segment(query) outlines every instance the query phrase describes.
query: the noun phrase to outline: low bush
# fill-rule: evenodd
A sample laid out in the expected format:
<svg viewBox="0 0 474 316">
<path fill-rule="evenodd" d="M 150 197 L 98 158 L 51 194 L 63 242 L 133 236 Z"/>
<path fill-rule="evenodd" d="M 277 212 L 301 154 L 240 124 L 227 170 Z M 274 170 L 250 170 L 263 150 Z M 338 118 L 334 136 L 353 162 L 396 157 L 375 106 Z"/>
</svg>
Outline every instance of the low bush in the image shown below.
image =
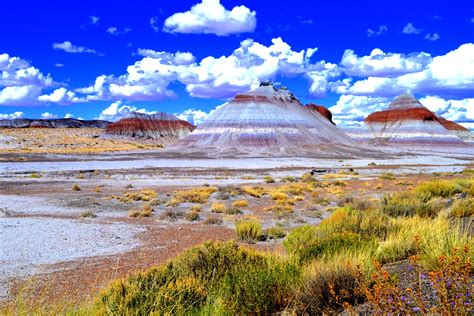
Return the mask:
<svg viewBox="0 0 474 316">
<path fill-rule="evenodd" d="M 419 199 L 423 201 L 427 201 L 432 198 L 436 197 L 440 197 L 447 198 L 453 196 L 454 194 L 462 192 L 462 186 L 455 181 L 445 180 L 434 180 L 432 181 L 424 182 L 418 185 L 415 189 L 416 194 L 418 195 Z"/>
<path fill-rule="evenodd" d="M 200 188 L 195 188 L 190 190 L 180 191 L 175 192 L 172 198 L 168 203 L 168 206 L 176 206 L 182 203 L 188 202 L 191 203 L 196 203 L 203 204 L 207 203 L 211 194 L 217 191 L 217 188 L 213 187 L 202 187 Z"/>
<path fill-rule="evenodd" d="M 228 314 L 257 312 L 262 313 L 269 313 L 283 310 L 290 300 L 292 282 L 298 279 L 299 271 L 295 266 L 281 259 L 268 256 L 249 249 L 242 248 L 233 243 L 207 243 L 201 246 L 190 249 L 164 266 L 130 276 L 129 279 L 116 281 L 107 289 L 103 291 L 95 303 L 95 312 L 99 314 L 128 315 L 148 315 L 154 312 L 161 314 L 198 314 L 210 309 L 212 305 L 219 306 L 221 313 Z"/>
<path fill-rule="evenodd" d="M 266 229 L 265 229 L 263 233 L 266 238 L 269 239 L 277 239 L 284 238 L 286 235 L 286 233 L 284 229 L 280 227 L 271 227 Z"/>
<path fill-rule="evenodd" d="M 161 214 L 160 219 L 162 220 L 175 221 L 184 216 L 184 213 L 181 211 L 173 209 L 167 209 Z"/>
<path fill-rule="evenodd" d="M 219 200 L 227 200 L 233 197 L 235 197 L 242 194 L 243 193 L 241 189 L 238 187 L 230 185 L 227 186 L 219 187 L 218 186 L 217 194 L 216 198 Z"/>
<path fill-rule="evenodd" d="M 451 210 L 449 214 L 450 217 L 455 217 L 459 218 L 464 217 L 473 217 L 474 215 L 474 199 L 472 196 L 471 198 L 459 199 L 454 202 L 451 208 Z"/>
<path fill-rule="evenodd" d="M 412 192 L 401 192 L 389 195 L 385 195 L 382 200 L 382 211 L 386 214 L 394 217 L 405 216 L 411 216 L 418 215 L 422 217 L 429 217 L 433 218 L 443 209 L 444 205 L 440 204 L 440 200 L 428 201 L 430 200 L 424 201 L 420 199 L 419 192 L 416 195 Z"/>
<path fill-rule="evenodd" d="M 344 249 L 358 247 L 363 245 L 358 235 L 350 232 L 343 232 L 329 233 L 322 231 L 317 227 L 306 225 L 294 229 L 287 237 L 284 241 L 284 246 L 286 250 L 300 262 L 306 262 L 321 255 L 328 255 L 337 253 Z"/>
<path fill-rule="evenodd" d="M 260 240 L 262 236 L 262 227 L 261 223 L 255 220 L 244 220 L 236 223 L 236 233 L 240 240 L 248 242 L 254 242 Z"/>
<path fill-rule="evenodd" d="M 267 183 L 274 183 L 275 181 L 273 177 L 269 175 L 265 176 L 263 177 L 265 178 L 263 178 L 266 184 Z"/>
<path fill-rule="evenodd" d="M 297 177 L 291 176 L 286 176 L 284 177 L 279 181 L 284 182 L 298 182 L 299 179 Z"/>
<path fill-rule="evenodd" d="M 382 173 L 379 177 L 379 179 L 384 180 L 395 180 L 396 178 L 394 174 L 390 172 L 384 172 L 386 173 Z"/>
<path fill-rule="evenodd" d="M 137 209 L 135 208 L 130 210 L 129 212 L 129 216 L 132 217 L 137 218 L 150 217 L 152 214 L 153 210 L 150 204 L 144 204 L 141 209 Z"/>
<path fill-rule="evenodd" d="M 72 190 L 75 191 L 81 191 L 81 189 L 79 185 L 78 184 L 74 184 L 72 187 Z"/>
<path fill-rule="evenodd" d="M 215 213 L 223 213 L 226 209 L 226 205 L 223 203 L 212 203 L 211 206 L 211 211 Z"/>
<path fill-rule="evenodd" d="M 253 187 L 244 187 L 240 189 L 246 194 L 253 197 L 259 198 L 267 193 L 265 189 L 263 187 L 255 186 Z"/>
<path fill-rule="evenodd" d="M 364 298 L 363 294 L 359 289 L 359 282 L 357 273 L 347 265 L 320 262 L 316 262 L 307 270 L 309 270 L 304 276 L 304 280 L 301 285 L 296 291 L 295 306 L 296 314 L 303 315 L 321 315 L 338 314 L 344 310 L 347 306 L 352 306 L 364 302 Z"/>
<path fill-rule="evenodd" d="M 241 208 L 243 207 L 247 207 L 249 204 L 247 200 L 237 200 L 232 203 L 233 208 L 234 207 Z"/>
<path fill-rule="evenodd" d="M 200 216 L 199 217 L 199 212 L 193 211 L 188 211 L 184 216 L 186 220 L 191 221 L 195 221 L 199 220 Z"/>
<path fill-rule="evenodd" d="M 80 214 L 80 217 L 85 218 L 94 218 L 98 216 L 92 211 L 85 211 Z"/>
<path fill-rule="evenodd" d="M 210 216 L 205 220 L 204 219 L 203 224 L 208 225 L 219 225 L 223 223 L 222 219 L 218 217 L 214 216 Z"/>
</svg>

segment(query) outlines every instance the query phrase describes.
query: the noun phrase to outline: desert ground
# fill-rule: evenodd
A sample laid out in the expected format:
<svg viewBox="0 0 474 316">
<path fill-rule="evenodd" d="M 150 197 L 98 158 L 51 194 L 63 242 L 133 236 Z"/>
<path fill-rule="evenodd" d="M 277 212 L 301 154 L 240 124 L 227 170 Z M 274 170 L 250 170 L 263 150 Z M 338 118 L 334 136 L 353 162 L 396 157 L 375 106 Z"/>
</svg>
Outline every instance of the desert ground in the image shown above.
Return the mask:
<svg viewBox="0 0 474 316">
<path fill-rule="evenodd" d="M 88 146 L 83 131 L 75 131 L 79 136 L 67 141 L 43 141 L 57 137 L 40 130 L 37 142 L 50 145 L 39 147 L 30 141 L 31 150 L 19 152 L 3 146 L 0 153 L 0 245 L 0 298 L 4 303 L 13 300 L 21 293 L 38 302 L 67 302 L 74 304 L 89 300 L 113 280 L 163 263 L 191 247 L 209 240 L 236 240 L 235 224 L 243 220 L 259 220 L 268 238 L 250 245 L 255 248 L 270 252 L 283 252 L 282 238 L 296 227 L 306 224 L 317 225 L 337 208 L 352 200 L 376 201 L 388 193 L 406 191 L 425 181 L 436 179 L 468 179 L 469 175 L 462 171 L 474 168 L 474 148 L 384 150 L 379 157 L 344 159 L 300 157 L 274 158 L 224 158 L 170 157 L 162 149 L 138 148 L 136 144 L 118 144 L 110 140 L 97 140 L 97 149 Z M 25 142 L 11 141 L 12 131 L 2 131 L 2 142 L 11 146 L 24 146 Z M 309 186 L 304 180 L 314 170 L 310 180 L 319 185 Z M 20 132 L 15 134 L 15 139 L 25 137 Z M 64 142 L 72 144 L 63 148 L 59 144 Z"/>
</svg>

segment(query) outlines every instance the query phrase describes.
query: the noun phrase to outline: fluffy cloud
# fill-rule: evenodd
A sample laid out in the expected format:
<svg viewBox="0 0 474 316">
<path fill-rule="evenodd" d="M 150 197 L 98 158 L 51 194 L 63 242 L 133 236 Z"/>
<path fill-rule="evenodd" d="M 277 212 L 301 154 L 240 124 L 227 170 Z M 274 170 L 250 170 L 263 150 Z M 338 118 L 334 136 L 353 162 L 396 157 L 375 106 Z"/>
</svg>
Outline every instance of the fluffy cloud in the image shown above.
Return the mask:
<svg viewBox="0 0 474 316">
<path fill-rule="evenodd" d="M 149 111 L 143 108 L 139 110 L 137 107 L 130 105 L 125 105 L 122 101 L 118 101 L 113 103 L 101 112 L 97 119 L 101 120 L 112 121 L 116 121 L 128 116 L 130 113 L 135 112 L 147 114 L 154 114 L 158 112 L 154 111 Z"/>
<path fill-rule="evenodd" d="M 240 46 L 230 55 L 217 58 L 209 56 L 196 63 L 194 55 L 187 52 L 178 52 L 174 54 L 167 52 L 159 52 L 147 49 L 139 49 L 138 54 L 146 57 L 127 68 L 127 73 L 118 77 L 102 75 L 98 77 L 92 86 L 76 90 L 80 93 L 87 94 L 87 100 L 112 100 L 116 99 L 139 100 L 157 100 L 176 96 L 174 92 L 168 89 L 170 83 L 176 81 L 185 85 L 187 91 L 191 96 L 207 98 L 229 98 L 240 92 L 245 91 L 257 86 L 261 80 L 273 79 L 280 75 L 284 76 L 307 75 L 314 84 L 314 91 L 325 90 L 320 87 L 325 77 L 335 73 L 337 66 L 323 62 L 311 63 L 311 59 L 317 48 L 309 48 L 305 50 L 295 51 L 285 42 L 280 38 L 274 38 L 270 46 L 266 46 L 249 39 L 241 42 Z"/>
<path fill-rule="evenodd" d="M 220 0 L 203 0 L 202 3 L 195 4 L 189 11 L 174 14 L 166 19 L 164 23 L 164 31 L 172 33 L 199 33 L 214 34 L 218 36 L 226 36 L 231 34 L 235 34 L 254 31 L 256 26 L 256 12 L 251 10 L 244 6 L 235 6 L 232 10 L 228 10 L 220 4 Z M 152 27 L 155 24 L 150 21 Z"/>
<path fill-rule="evenodd" d="M 438 96 L 427 96 L 420 99 L 420 102 L 429 109 L 434 112 L 446 118 L 447 119 L 462 122 L 474 122 L 474 98 L 458 99 L 444 99 Z"/>
<path fill-rule="evenodd" d="M 99 54 L 96 50 L 85 47 L 79 46 L 77 46 L 73 44 L 69 41 L 65 41 L 61 43 L 53 43 L 53 49 L 58 50 L 62 50 L 68 53 L 84 53 Z"/>
<path fill-rule="evenodd" d="M 201 110 L 192 109 L 188 109 L 179 114 L 175 114 L 175 116 L 182 120 L 185 120 L 194 125 L 198 125 L 202 123 L 209 115 L 209 113 L 207 113 Z"/>
<path fill-rule="evenodd" d="M 151 27 L 155 32 L 159 32 L 160 30 L 159 26 L 158 25 L 158 17 L 154 16 L 156 17 L 152 17 L 149 22 Z"/>
<path fill-rule="evenodd" d="M 38 103 L 37 99 L 41 94 L 43 89 L 53 85 L 53 81 L 49 74 L 45 75 L 38 69 L 30 65 L 30 63 L 18 57 L 9 56 L 8 54 L 0 54 L 0 105 L 26 106 L 31 105 L 35 105 Z"/>
<path fill-rule="evenodd" d="M 343 92 L 350 94 L 392 97 L 398 94 L 408 91 L 428 95 L 438 95 L 444 97 L 470 97 L 474 96 L 474 44 L 469 43 L 462 45 L 458 48 L 444 55 L 433 57 L 431 61 L 420 71 L 401 75 L 396 77 L 370 77 L 355 82 Z"/>
<path fill-rule="evenodd" d="M 112 35 L 118 35 L 125 34 L 131 31 L 131 28 L 126 27 L 121 30 L 120 30 L 116 27 L 111 27 L 107 28 L 106 32 Z"/>
<path fill-rule="evenodd" d="M 38 97 L 38 101 L 50 103 L 66 104 L 83 102 L 87 100 L 79 98 L 78 98 L 74 92 L 70 91 L 63 87 L 56 89 L 50 94 L 48 95 L 42 95 Z"/>
<path fill-rule="evenodd" d="M 409 23 L 404 27 L 402 32 L 405 34 L 417 34 L 421 33 L 422 30 L 415 27 L 412 23 Z"/>
<path fill-rule="evenodd" d="M 434 34 L 429 33 L 423 38 L 430 41 L 436 41 L 441 38 L 440 37 L 438 33 L 432 33 Z"/>
<path fill-rule="evenodd" d="M 344 53 L 341 62 L 342 65 L 346 74 L 352 76 L 364 77 L 371 76 L 379 76 L 384 77 L 397 76 L 403 74 L 421 71 L 432 61 L 431 55 L 423 52 L 406 55 L 394 53 L 386 53 L 377 48 L 373 50 L 369 56 L 365 56 L 359 57 L 353 50 L 347 49 Z"/>
<path fill-rule="evenodd" d="M 90 24 L 94 25 L 98 25 L 99 23 L 100 17 L 96 16 L 91 16 L 89 17 L 90 21 Z"/>
<path fill-rule="evenodd" d="M 68 119 L 69 118 L 73 118 L 74 116 L 74 115 L 70 113 L 66 113 L 68 114 L 65 114 L 64 118 Z"/>
<path fill-rule="evenodd" d="M 387 26 L 383 25 L 380 25 L 378 30 L 376 31 L 370 28 L 367 31 L 367 36 L 369 37 L 378 36 L 388 31 L 388 30 Z"/>
<path fill-rule="evenodd" d="M 13 119 L 22 118 L 24 115 L 24 113 L 19 111 L 16 112 L 8 114 L 0 114 L 0 119 Z"/>
<path fill-rule="evenodd" d="M 347 126 L 358 125 L 358 122 L 362 121 L 370 114 L 376 111 L 379 111 L 387 108 L 391 100 L 387 98 L 374 97 L 350 95 L 341 95 L 335 105 L 329 108 L 333 115 L 333 118 L 336 123 Z"/>
<path fill-rule="evenodd" d="M 45 112 L 41 114 L 41 119 L 57 119 L 58 117 L 58 116 L 49 112 Z"/>
</svg>

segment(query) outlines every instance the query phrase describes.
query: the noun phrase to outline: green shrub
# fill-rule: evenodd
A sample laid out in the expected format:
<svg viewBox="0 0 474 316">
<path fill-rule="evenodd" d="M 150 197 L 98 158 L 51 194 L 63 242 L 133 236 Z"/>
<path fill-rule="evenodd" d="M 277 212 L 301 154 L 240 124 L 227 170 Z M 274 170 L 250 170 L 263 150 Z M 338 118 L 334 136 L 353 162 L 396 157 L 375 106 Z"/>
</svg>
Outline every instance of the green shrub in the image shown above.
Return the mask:
<svg viewBox="0 0 474 316">
<path fill-rule="evenodd" d="M 474 198 L 470 198 L 460 199 L 455 201 L 453 204 L 451 211 L 449 215 L 451 217 L 470 217 L 474 216 Z"/>
<path fill-rule="evenodd" d="M 264 230 L 264 235 L 269 239 L 277 239 L 284 238 L 286 235 L 286 233 L 284 229 L 280 227 L 271 227 Z"/>
<path fill-rule="evenodd" d="M 191 210 L 191 211 L 186 212 L 184 216 L 186 220 L 191 221 L 195 221 L 199 220 L 200 216 L 199 217 L 199 212 L 198 212 Z"/>
<path fill-rule="evenodd" d="M 434 180 L 419 184 L 416 188 L 415 191 L 418 197 L 423 201 L 427 201 L 432 198 L 436 197 L 440 197 L 447 198 L 453 196 L 453 195 L 462 191 L 462 186 L 454 181 L 444 180 Z"/>
<path fill-rule="evenodd" d="M 329 263 L 315 262 L 303 278 L 304 280 L 301 285 L 296 291 L 295 306 L 297 315 L 325 315 L 338 314 L 344 310 L 346 304 L 353 306 L 364 301 L 363 293 L 359 289 L 359 283 L 357 274 L 348 266 L 336 263 Z"/>
<path fill-rule="evenodd" d="M 243 221 L 237 222 L 236 227 L 236 233 L 240 240 L 249 242 L 253 242 L 257 241 L 261 238 L 262 234 L 262 226 L 260 222 L 253 220 L 245 220 Z"/>
<path fill-rule="evenodd" d="M 263 178 L 266 184 L 267 183 L 274 183 L 275 181 L 273 177 L 269 175 L 265 176 L 263 177 L 265 178 Z"/>
<path fill-rule="evenodd" d="M 394 174 L 390 172 L 386 172 L 382 173 L 379 177 L 379 179 L 384 180 L 395 180 L 396 178 Z"/>
<path fill-rule="evenodd" d="M 299 179 L 297 177 L 291 176 L 286 176 L 284 177 L 279 181 L 284 182 L 298 182 Z"/>
<path fill-rule="evenodd" d="M 291 289 L 298 279 L 299 272 L 296 266 L 289 264 L 280 262 L 277 259 L 274 264 L 271 264 L 266 267 L 253 266 L 249 266 L 243 269 L 233 271 L 225 276 L 220 287 L 221 296 L 226 305 L 226 310 L 232 314 L 237 315 L 263 314 L 282 310 L 288 303 L 291 299 Z"/>
<path fill-rule="evenodd" d="M 426 193 L 427 191 L 422 190 L 415 195 L 411 192 L 403 192 L 390 195 L 385 195 L 382 200 L 382 211 L 386 214 L 394 217 L 405 216 L 411 216 L 418 215 L 422 217 L 434 217 L 445 207 L 440 202 L 440 200 L 425 200 L 426 196 L 431 196 L 431 193 Z M 420 193 L 424 197 L 420 198 Z"/>
<path fill-rule="evenodd" d="M 234 243 L 207 243 L 201 246 L 190 249 L 164 266 L 130 276 L 129 279 L 116 281 L 98 297 L 95 303 L 96 314 L 126 315 L 148 315 L 154 312 L 161 314 L 200 314 L 200 309 L 209 310 L 209 306 L 218 301 L 220 306 L 228 315 L 244 311 L 258 311 L 267 313 L 281 311 L 289 301 L 291 283 L 297 281 L 299 272 L 296 267 L 280 259 L 238 246 Z"/>
<path fill-rule="evenodd" d="M 287 252 L 302 262 L 306 262 L 321 255 L 325 255 L 337 253 L 343 249 L 362 246 L 363 242 L 360 240 L 358 235 L 350 232 L 344 232 L 328 233 L 321 231 L 318 227 L 305 225 L 295 229 L 288 235 L 283 244 Z"/>
</svg>

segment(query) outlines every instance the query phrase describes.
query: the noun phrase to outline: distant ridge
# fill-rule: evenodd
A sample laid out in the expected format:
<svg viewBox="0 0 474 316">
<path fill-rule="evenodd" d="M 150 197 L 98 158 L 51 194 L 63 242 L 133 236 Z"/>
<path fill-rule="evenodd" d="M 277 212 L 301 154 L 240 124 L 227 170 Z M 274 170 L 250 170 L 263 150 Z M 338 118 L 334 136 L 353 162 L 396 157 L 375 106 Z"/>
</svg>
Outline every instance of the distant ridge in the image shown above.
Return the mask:
<svg viewBox="0 0 474 316">
<path fill-rule="evenodd" d="M 98 128 L 103 129 L 107 127 L 111 122 L 100 120 L 82 120 L 71 118 L 47 119 L 37 119 L 19 118 L 14 119 L 0 119 L 0 128 Z"/>
</svg>

